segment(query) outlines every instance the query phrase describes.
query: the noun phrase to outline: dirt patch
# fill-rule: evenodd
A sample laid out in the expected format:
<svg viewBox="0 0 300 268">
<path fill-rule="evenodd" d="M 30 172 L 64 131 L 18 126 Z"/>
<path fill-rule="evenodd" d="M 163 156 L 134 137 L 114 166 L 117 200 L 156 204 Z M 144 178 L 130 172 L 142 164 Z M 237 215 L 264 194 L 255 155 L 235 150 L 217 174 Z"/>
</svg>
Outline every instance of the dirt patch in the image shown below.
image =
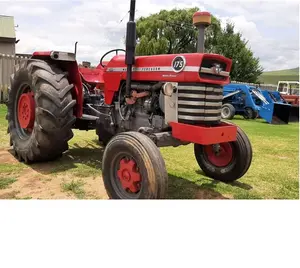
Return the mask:
<svg viewBox="0 0 300 268">
<path fill-rule="evenodd" d="M 108 199 L 103 182 L 102 177 L 101 176 L 89 177 L 78 177 L 66 174 L 62 175 L 53 174 L 44 172 L 50 170 L 59 165 L 59 161 L 54 161 L 54 162 L 35 164 L 32 167 L 28 166 L 17 174 L 10 174 L 18 180 L 12 184 L 6 189 L 0 190 L 0 199 L 20 199 L 24 198 L 33 199 L 77 199 L 76 195 L 69 191 L 63 191 L 63 184 L 71 181 L 82 180 L 84 183 L 84 199 Z M 10 164 L 19 163 L 8 150 L 0 150 L 0 164 Z M 0 179 L 11 175 L 0 171 Z"/>
<path fill-rule="evenodd" d="M 18 193 L 19 195 L 19 191 L 6 190 L 2 190 L 2 192 L 0 189 L 0 199 L 15 199 L 17 195 Z"/>
<path fill-rule="evenodd" d="M 8 149 L 4 150 L 1 150 L 0 148 L 0 163 L 3 164 L 17 164 L 19 163 L 17 159 L 13 157 L 11 153 L 10 153 Z"/>
<path fill-rule="evenodd" d="M 198 190 L 195 195 L 195 199 L 233 199 L 233 197 L 221 195 L 221 194 L 215 191 L 206 189 L 200 189 L 202 190 Z"/>
</svg>

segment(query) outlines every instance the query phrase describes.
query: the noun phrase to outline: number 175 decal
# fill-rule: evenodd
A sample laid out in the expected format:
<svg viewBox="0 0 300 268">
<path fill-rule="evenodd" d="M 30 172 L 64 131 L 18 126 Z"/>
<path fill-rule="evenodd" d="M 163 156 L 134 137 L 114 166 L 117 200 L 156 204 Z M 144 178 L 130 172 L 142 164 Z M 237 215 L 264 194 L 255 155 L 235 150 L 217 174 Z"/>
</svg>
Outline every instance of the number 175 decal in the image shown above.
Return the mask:
<svg viewBox="0 0 300 268">
<path fill-rule="evenodd" d="M 172 62 L 172 67 L 174 72 L 178 72 L 177 73 L 182 71 L 186 65 L 186 61 L 185 57 L 181 56 L 178 56 L 174 58 Z"/>
</svg>

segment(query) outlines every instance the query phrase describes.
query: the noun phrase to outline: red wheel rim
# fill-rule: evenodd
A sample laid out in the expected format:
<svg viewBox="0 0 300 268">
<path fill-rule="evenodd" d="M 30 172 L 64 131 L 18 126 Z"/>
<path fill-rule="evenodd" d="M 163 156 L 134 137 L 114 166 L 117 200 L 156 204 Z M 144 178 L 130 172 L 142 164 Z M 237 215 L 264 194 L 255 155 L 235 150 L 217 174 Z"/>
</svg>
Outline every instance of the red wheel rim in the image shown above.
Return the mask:
<svg viewBox="0 0 300 268">
<path fill-rule="evenodd" d="M 204 147 L 204 150 L 210 163 L 218 167 L 224 167 L 228 165 L 232 161 L 233 155 L 233 151 L 232 147 L 230 143 L 221 143 L 220 145 L 219 143 L 219 148 L 216 149 L 214 145 L 209 145 Z"/>
<path fill-rule="evenodd" d="M 34 96 L 32 92 L 27 92 L 29 93 L 23 93 L 20 97 L 18 103 L 18 120 L 21 128 L 26 129 L 30 131 L 33 128 L 35 119 L 35 107 Z"/>
<path fill-rule="evenodd" d="M 120 167 L 117 173 L 118 176 L 121 184 L 124 190 L 128 190 L 133 193 L 136 193 L 140 191 L 142 178 L 137 168 L 137 164 L 134 160 L 130 160 L 122 159 L 120 162 Z"/>
</svg>

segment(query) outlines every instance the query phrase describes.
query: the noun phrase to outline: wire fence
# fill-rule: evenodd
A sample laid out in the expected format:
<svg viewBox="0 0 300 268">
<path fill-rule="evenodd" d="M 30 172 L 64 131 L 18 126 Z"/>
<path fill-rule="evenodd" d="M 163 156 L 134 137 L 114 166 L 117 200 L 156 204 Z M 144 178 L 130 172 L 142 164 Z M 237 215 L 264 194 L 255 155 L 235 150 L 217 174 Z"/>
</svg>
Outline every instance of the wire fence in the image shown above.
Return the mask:
<svg viewBox="0 0 300 268">
<path fill-rule="evenodd" d="M 242 84 L 250 86 L 255 86 L 255 87 L 257 86 L 262 89 L 269 90 L 271 90 L 276 91 L 277 89 L 277 85 L 271 84 L 259 84 L 251 83 L 236 81 L 231 81 L 231 83 L 240 84 Z"/>
</svg>

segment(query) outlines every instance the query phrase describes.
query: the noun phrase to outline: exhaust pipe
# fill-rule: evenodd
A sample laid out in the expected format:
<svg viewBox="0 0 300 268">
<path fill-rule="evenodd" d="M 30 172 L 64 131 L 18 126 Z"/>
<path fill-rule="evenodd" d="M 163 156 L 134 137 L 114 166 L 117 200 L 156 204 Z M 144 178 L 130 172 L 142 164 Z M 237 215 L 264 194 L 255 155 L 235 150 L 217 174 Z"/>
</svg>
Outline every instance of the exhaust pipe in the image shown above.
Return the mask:
<svg viewBox="0 0 300 268">
<path fill-rule="evenodd" d="M 75 57 L 76 59 L 77 51 L 77 47 L 78 41 L 75 42 L 75 47 L 74 51 Z"/>
<path fill-rule="evenodd" d="M 197 27 L 198 29 L 197 53 L 204 53 L 205 47 L 204 45 L 205 41 L 205 30 L 211 23 L 211 14 L 208 12 L 195 12 L 193 16 L 193 25 Z"/>
<path fill-rule="evenodd" d="M 135 10 L 136 0 L 131 0 L 130 7 L 130 11 L 129 20 L 127 24 L 126 45 L 125 63 L 127 66 L 126 88 L 125 98 L 130 98 L 131 85 L 132 75 L 132 67 L 135 63 L 135 57 L 136 37 L 136 24 L 134 20 L 135 20 Z"/>
</svg>

